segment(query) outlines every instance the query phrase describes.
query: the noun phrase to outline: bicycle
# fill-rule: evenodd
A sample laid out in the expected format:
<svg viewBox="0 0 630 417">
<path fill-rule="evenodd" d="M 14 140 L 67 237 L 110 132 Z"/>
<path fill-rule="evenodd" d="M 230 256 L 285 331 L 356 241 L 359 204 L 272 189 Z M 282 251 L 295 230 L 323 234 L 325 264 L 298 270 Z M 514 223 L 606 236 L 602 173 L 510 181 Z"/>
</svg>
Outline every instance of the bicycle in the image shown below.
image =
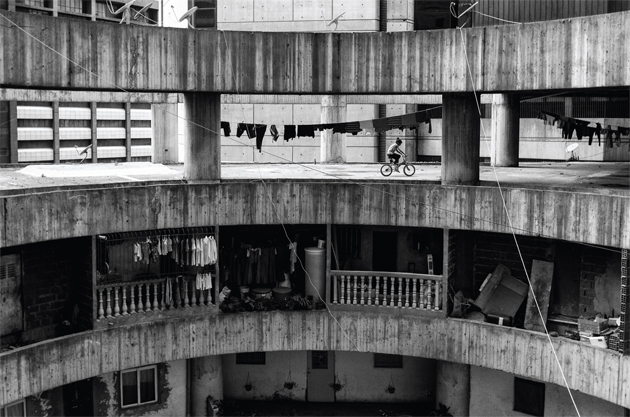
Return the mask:
<svg viewBox="0 0 630 417">
<path fill-rule="evenodd" d="M 403 172 L 406 176 L 410 176 L 414 175 L 416 170 L 414 165 L 408 163 L 405 157 L 403 156 L 401 161 L 398 165 L 398 167 L 403 167 Z M 388 163 L 384 163 L 381 167 L 380 171 L 383 176 L 390 176 L 394 170 L 395 165 L 394 161 L 391 157 Z"/>
</svg>

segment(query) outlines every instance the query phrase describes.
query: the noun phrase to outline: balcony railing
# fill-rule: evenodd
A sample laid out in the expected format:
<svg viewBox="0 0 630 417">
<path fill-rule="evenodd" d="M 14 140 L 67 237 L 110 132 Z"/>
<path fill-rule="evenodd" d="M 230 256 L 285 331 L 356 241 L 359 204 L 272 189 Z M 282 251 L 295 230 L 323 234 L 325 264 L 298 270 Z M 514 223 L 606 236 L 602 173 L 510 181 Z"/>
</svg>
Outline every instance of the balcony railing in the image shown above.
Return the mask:
<svg viewBox="0 0 630 417">
<path fill-rule="evenodd" d="M 404 308 L 422 310 L 440 311 L 442 307 L 442 276 L 410 273 L 362 271 L 348 271 L 332 270 L 331 277 L 332 303 L 344 305 L 360 305 Z"/>
<path fill-rule="evenodd" d="M 214 306 L 212 299 L 212 289 L 196 289 L 195 276 L 179 276 L 178 277 L 154 279 L 148 280 L 111 283 L 97 286 L 96 290 L 98 303 L 98 309 L 97 316 L 98 320 L 115 318 L 140 313 L 147 313 L 167 310 Z M 212 281 L 216 281 L 214 275 Z"/>
</svg>

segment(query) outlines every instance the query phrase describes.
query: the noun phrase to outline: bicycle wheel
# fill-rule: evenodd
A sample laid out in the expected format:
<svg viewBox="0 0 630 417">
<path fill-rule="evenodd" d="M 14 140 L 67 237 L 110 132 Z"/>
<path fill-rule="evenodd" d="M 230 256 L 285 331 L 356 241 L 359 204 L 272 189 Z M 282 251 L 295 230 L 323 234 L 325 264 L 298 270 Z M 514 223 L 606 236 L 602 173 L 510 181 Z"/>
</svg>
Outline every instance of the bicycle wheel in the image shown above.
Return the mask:
<svg viewBox="0 0 630 417">
<path fill-rule="evenodd" d="M 383 164 L 381 167 L 380 171 L 383 176 L 387 176 L 386 177 L 391 175 L 393 170 L 391 165 L 389 164 Z"/>
<path fill-rule="evenodd" d="M 415 166 L 407 164 L 404 167 L 403 171 L 406 176 L 411 176 L 415 174 Z"/>
</svg>

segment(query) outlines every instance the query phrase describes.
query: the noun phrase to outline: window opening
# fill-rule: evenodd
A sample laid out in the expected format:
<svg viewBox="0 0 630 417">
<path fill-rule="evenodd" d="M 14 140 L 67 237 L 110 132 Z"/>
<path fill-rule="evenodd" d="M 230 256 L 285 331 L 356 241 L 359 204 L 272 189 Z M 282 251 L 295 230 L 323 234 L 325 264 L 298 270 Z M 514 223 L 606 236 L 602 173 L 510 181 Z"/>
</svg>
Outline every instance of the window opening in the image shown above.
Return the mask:
<svg viewBox="0 0 630 417">
<path fill-rule="evenodd" d="M 125 408 L 135 406 L 157 402 L 157 367 L 155 366 L 143 367 L 128 371 L 121 371 L 121 376 L 120 380 L 121 386 L 121 407 Z"/>
<path fill-rule="evenodd" d="M 312 354 L 312 364 L 311 368 L 314 369 L 328 369 L 328 352 L 326 351 L 313 351 Z"/>
<path fill-rule="evenodd" d="M 266 352 L 247 352 L 243 353 L 236 353 L 236 364 L 247 365 L 266 365 Z"/>
<path fill-rule="evenodd" d="M 403 362 L 402 355 L 388 354 L 384 354 L 374 353 L 374 368 L 403 368 Z"/>
<path fill-rule="evenodd" d="M 545 384 L 540 382 L 533 381 L 515 377 L 514 380 L 514 406 L 512 410 L 536 416 L 544 416 L 545 390 Z"/>
</svg>

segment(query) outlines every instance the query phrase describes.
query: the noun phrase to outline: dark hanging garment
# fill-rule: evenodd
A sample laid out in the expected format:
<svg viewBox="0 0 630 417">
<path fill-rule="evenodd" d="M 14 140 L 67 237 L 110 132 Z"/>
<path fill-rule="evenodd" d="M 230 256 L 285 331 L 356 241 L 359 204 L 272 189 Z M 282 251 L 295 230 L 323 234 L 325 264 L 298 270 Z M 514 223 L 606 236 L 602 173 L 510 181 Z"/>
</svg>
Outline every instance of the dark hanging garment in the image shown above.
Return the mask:
<svg viewBox="0 0 630 417">
<path fill-rule="evenodd" d="M 256 144 L 257 148 L 261 153 L 262 143 L 266 132 L 267 126 L 268 125 L 262 124 L 257 124 L 256 126 L 255 124 L 256 138 Z"/>
<path fill-rule="evenodd" d="M 404 128 L 413 129 L 411 130 L 416 129 L 417 125 L 415 112 L 410 114 L 406 114 L 401 117 L 402 125 Z"/>
<path fill-rule="evenodd" d="M 287 141 L 296 137 L 296 126 L 294 125 L 285 125 L 284 128 L 284 140 Z"/>
<path fill-rule="evenodd" d="M 270 132 L 273 138 L 274 143 L 275 142 L 278 140 L 279 134 L 276 125 L 271 125 L 270 130 Z"/>
<path fill-rule="evenodd" d="M 333 133 L 345 134 L 346 132 L 346 123 L 335 123 L 333 127 Z"/>
<path fill-rule="evenodd" d="M 397 128 L 401 129 L 402 123 L 402 117 L 400 116 L 392 116 L 386 118 L 390 130 Z"/>
<path fill-rule="evenodd" d="M 231 129 L 230 124 L 231 123 L 222 121 L 221 124 L 221 129 L 223 130 L 224 134 L 224 136 L 229 137 L 231 132 Z"/>
<path fill-rule="evenodd" d="M 346 123 L 346 131 L 347 133 L 351 133 L 352 135 L 356 135 L 362 130 L 358 121 L 354 121 L 356 122 L 352 122 Z"/>
<path fill-rule="evenodd" d="M 252 124 L 239 123 L 237 126 L 237 137 L 240 138 L 243 132 L 247 132 L 248 138 L 252 139 L 256 136 L 255 131 L 255 126 L 256 125 Z"/>
<path fill-rule="evenodd" d="M 378 133 L 384 132 L 390 129 L 388 123 L 387 118 L 381 118 L 379 119 L 374 119 L 373 122 L 375 131 Z"/>
<path fill-rule="evenodd" d="M 300 137 L 314 137 L 314 129 L 313 125 L 298 125 L 297 136 Z"/>
<path fill-rule="evenodd" d="M 589 146 L 592 144 L 594 133 L 595 135 L 596 129 L 591 127 L 586 127 L 586 136 L 590 137 L 589 138 L 589 143 L 588 141 Z"/>
<path fill-rule="evenodd" d="M 611 148 L 613 148 L 613 138 L 612 133 L 613 135 L 612 129 L 610 125 L 607 125 L 606 129 L 605 130 L 605 135 L 606 147 Z"/>
<path fill-rule="evenodd" d="M 601 132 L 602 130 L 601 125 L 600 123 L 596 123 L 595 134 L 597 135 L 598 141 L 598 146 L 601 146 Z"/>
</svg>

